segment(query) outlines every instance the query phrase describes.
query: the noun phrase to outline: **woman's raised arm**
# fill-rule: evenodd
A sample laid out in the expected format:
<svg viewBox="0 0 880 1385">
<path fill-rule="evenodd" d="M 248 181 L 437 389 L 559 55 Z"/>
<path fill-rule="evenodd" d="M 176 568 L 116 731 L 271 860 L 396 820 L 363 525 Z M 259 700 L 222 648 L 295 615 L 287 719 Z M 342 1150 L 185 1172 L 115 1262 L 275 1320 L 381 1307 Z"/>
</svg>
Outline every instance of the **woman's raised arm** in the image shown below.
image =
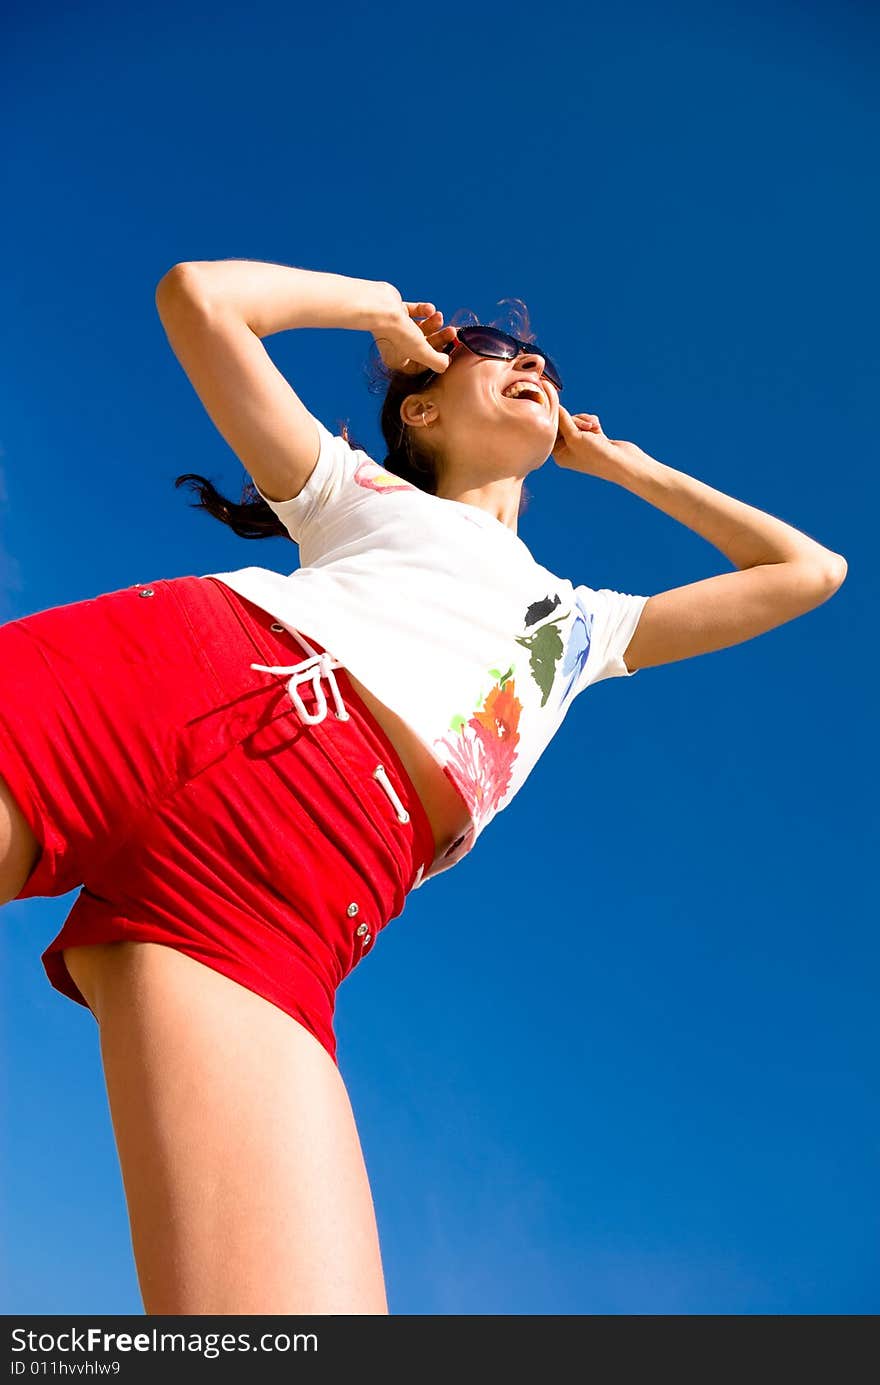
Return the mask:
<svg viewBox="0 0 880 1385">
<path fill-rule="evenodd" d="M 211 419 L 266 498 L 279 501 L 297 497 L 314 469 L 319 453 L 319 437 L 315 419 L 270 357 L 260 338 L 277 331 L 302 327 L 344 328 L 370 331 L 390 340 L 402 358 L 412 352 L 434 369 L 446 368 L 450 358 L 432 348 L 407 311 L 433 305 L 404 305 L 398 290 L 388 283 L 253 261 L 227 260 L 177 263 L 162 279 L 156 289 L 156 307 L 170 344 Z"/>
<path fill-rule="evenodd" d="M 632 442 L 607 439 L 595 414 L 572 414 L 560 407 L 560 429 L 552 457 L 562 467 L 617 483 L 700 535 L 722 552 L 739 571 L 718 575 L 650 596 L 623 658 L 630 671 L 712 652 L 741 643 L 810 611 L 826 601 L 843 583 L 848 568 L 845 558 L 784 521 L 704 483 L 653 458 Z"/>
<path fill-rule="evenodd" d="M 282 501 L 297 496 L 310 476 L 319 456 L 319 436 L 315 419 L 268 354 L 260 337 L 286 328 L 320 326 L 368 330 L 386 319 L 393 290 L 383 283 L 248 261 L 186 262 L 174 266 L 158 283 L 155 299 L 158 312 L 170 344 L 213 423 L 267 499 Z"/>
<path fill-rule="evenodd" d="M 162 312 L 163 301 L 175 301 L 182 296 L 227 312 L 244 322 L 261 339 L 281 331 L 307 327 L 371 331 L 377 322 L 384 319 L 393 303 L 401 297 L 390 283 L 260 261 L 226 259 L 213 261 L 192 261 L 175 264 L 160 281 L 156 293 L 157 308 Z"/>
</svg>

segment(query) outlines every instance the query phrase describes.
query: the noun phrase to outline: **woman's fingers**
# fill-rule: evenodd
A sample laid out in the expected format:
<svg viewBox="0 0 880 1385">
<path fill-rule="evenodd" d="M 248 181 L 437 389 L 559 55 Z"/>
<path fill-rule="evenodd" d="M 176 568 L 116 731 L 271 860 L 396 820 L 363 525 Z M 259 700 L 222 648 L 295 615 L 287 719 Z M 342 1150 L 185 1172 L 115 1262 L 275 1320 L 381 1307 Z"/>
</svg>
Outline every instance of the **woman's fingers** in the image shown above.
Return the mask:
<svg viewBox="0 0 880 1385">
<path fill-rule="evenodd" d="M 432 348 L 434 352 L 434 368 L 438 369 L 441 373 L 447 369 L 450 363 L 450 356 L 447 352 Z"/>
<path fill-rule="evenodd" d="M 442 322 L 442 313 L 436 311 L 430 318 L 418 324 L 425 338 L 432 353 L 432 360 L 425 363 L 444 372 L 450 361 L 449 353 L 441 349 L 455 337 L 455 329 L 451 327 L 442 328 L 438 325 Z"/>
<path fill-rule="evenodd" d="M 405 305 L 411 317 L 423 319 L 417 323 L 424 335 L 429 341 L 446 344 L 455 339 L 457 335 L 457 329 L 451 325 L 443 327 L 443 315 L 441 310 L 437 310 L 433 303 L 406 303 Z"/>
<path fill-rule="evenodd" d="M 442 311 L 436 310 L 432 304 L 406 304 L 412 316 L 423 319 L 417 324 L 426 335 L 436 335 L 443 324 L 443 316 Z M 443 328 L 444 335 L 453 335 L 455 330 L 453 327 Z"/>
<path fill-rule="evenodd" d="M 559 410 L 559 429 L 560 437 L 564 437 L 569 430 L 573 430 L 574 436 L 588 432 L 594 435 L 603 436 L 600 422 L 598 416 L 586 413 L 570 414 L 560 403 Z"/>
<path fill-rule="evenodd" d="M 454 339 L 456 335 L 456 329 L 453 325 L 442 327 L 442 313 L 438 313 L 418 324 L 427 337 L 440 339 L 447 341 Z"/>
<path fill-rule="evenodd" d="M 449 365 L 449 355 L 438 348 L 440 344 L 436 344 L 428 339 L 428 334 L 423 334 L 420 339 L 422 349 L 417 354 L 413 353 L 413 358 L 421 362 L 424 368 L 429 368 L 443 372 Z"/>
<path fill-rule="evenodd" d="M 456 335 L 454 327 L 442 328 L 443 315 L 431 302 L 413 302 L 401 300 L 408 320 L 401 323 L 399 333 L 391 329 L 383 356 L 387 364 L 406 373 L 414 373 L 427 368 L 442 374 L 450 363 L 449 353 L 443 350 Z"/>
</svg>

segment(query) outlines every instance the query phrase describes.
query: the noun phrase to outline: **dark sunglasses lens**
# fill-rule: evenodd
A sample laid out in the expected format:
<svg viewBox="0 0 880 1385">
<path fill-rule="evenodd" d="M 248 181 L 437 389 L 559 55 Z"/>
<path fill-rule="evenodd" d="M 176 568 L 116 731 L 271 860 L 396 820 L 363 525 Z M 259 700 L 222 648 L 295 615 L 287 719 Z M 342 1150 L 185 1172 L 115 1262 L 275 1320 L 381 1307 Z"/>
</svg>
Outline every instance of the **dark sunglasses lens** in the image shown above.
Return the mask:
<svg viewBox="0 0 880 1385">
<path fill-rule="evenodd" d="M 458 336 L 468 348 L 481 355 L 502 359 L 513 359 L 518 349 L 514 338 L 501 330 L 482 326 L 467 326 L 459 329 Z"/>
<path fill-rule="evenodd" d="M 561 376 L 556 365 L 552 361 L 545 357 L 545 372 L 553 385 L 559 392 L 563 388 Z"/>
<path fill-rule="evenodd" d="M 561 376 L 554 362 L 536 344 L 532 349 L 528 343 L 521 343 L 511 335 L 499 329 L 480 326 L 469 326 L 458 329 L 458 337 L 470 349 L 479 354 L 500 359 L 513 360 L 523 350 L 535 349 L 544 357 L 544 372 L 556 389 L 562 390 Z"/>
</svg>

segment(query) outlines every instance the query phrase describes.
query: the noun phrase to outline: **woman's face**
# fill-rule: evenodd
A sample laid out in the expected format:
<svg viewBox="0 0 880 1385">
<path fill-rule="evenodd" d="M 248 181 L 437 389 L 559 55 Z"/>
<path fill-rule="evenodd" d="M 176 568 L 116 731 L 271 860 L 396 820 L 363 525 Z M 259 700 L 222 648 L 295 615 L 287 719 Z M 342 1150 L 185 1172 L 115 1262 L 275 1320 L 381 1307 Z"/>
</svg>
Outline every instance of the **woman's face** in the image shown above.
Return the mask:
<svg viewBox="0 0 880 1385">
<path fill-rule="evenodd" d="M 555 444 L 559 425 L 559 395 L 544 373 L 544 359 L 538 351 L 524 351 L 513 361 L 480 357 L 459 344 L 449 366 L 425 391 L 404 401 L 401 415 L 411 425 L 427 424 L 427 436 L 442 439 L 443 449 L 447 456 L 466 459 L 482 457 L 491 471 L 499 463 L 526 472 L 546 461 Z"/>
</svg>

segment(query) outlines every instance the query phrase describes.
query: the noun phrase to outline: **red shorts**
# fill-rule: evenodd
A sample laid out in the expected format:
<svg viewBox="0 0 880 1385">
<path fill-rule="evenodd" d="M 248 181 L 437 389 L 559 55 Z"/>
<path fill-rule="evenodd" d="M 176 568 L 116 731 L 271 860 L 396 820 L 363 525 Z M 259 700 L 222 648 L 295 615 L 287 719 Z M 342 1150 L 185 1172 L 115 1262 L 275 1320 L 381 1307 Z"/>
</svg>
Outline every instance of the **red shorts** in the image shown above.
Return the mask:
<svg viewBox="0 0 880 1385">
<path fill-rule="evenodd" d="M 172 946 L 266 998 L 305 1025 L 337 1061 L 333 1019 L 336 987 L 375 944 L 382 927 L 402 912 L 407 892 L 435 855 L 431 823 L 392 742 L 352 687 L 344 667 L 332 670 L 349 719 L 339 719 L 326 672 L 289 690 L 290 675 L 252 670 L 251 662 L 289 667 L 309 657 L 297 640 L 268 614 L 213 578 L 191 576 L 142 584 L 30 615 L 0 626 L 0 665 L 8 671 L 0 696 L 0 771 L 42 847 L 41 854 L 18 899 L 80 891 L 59 934 L 41 956 L 53 987 L 85 1006 L 60 954 L 66 946 L 120 940 L 150 941 Z M 311 725 L 297 711 L 295 696 L 309 715 L 320 713 L 325 696 L 326 717 Z M 301 631 L 319 655 L 323 646 Z"/>
</svg>

